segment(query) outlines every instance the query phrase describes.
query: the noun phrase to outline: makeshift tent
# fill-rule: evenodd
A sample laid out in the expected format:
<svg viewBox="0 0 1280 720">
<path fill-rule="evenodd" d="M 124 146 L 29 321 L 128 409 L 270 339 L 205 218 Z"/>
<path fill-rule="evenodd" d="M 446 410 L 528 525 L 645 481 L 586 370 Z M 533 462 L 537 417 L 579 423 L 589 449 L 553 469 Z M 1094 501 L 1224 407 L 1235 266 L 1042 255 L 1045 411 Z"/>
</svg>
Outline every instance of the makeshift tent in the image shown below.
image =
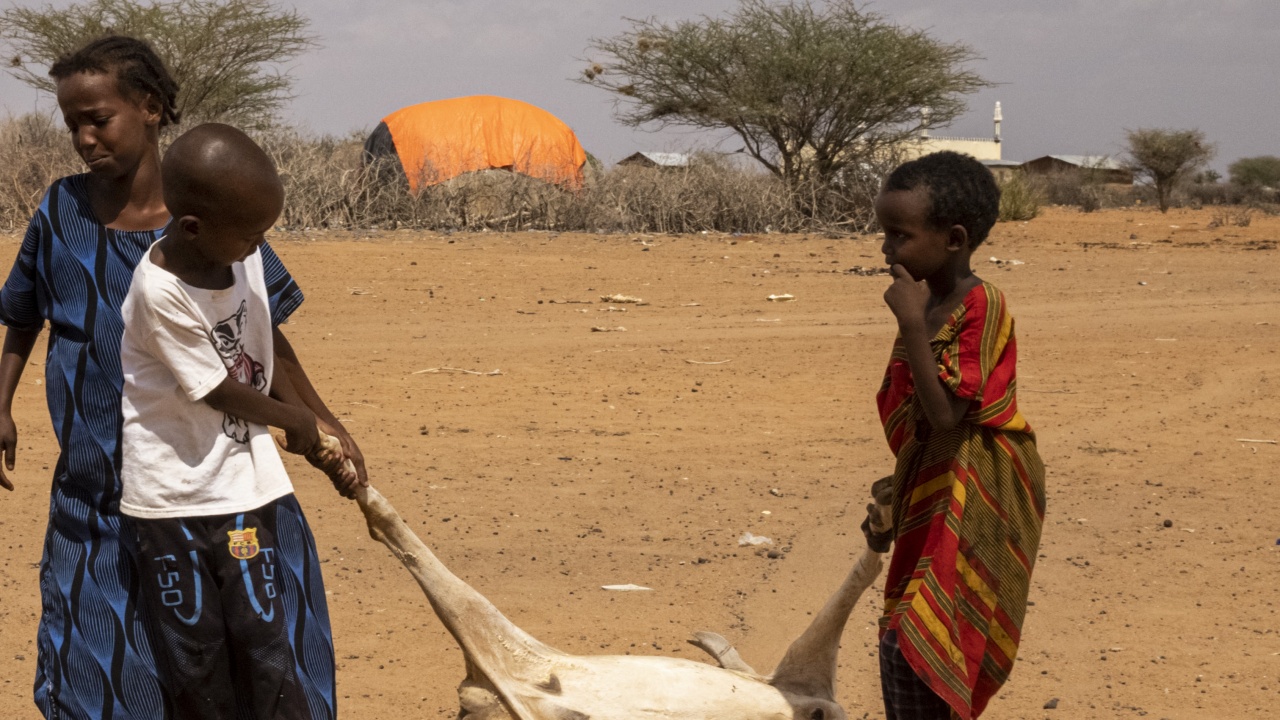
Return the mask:
<svg viewBox="0 0 1280 720">
<path fill-rule="evenodd" d="M 576 187 L 581 184 L 586 153 L 569 127 L 550 113 L 524 102 L 492 96 L 472 96 L 423 103 L 398 110 L 385 117 L 364 144 L 366 161 L 395 154 L 399 160 L 412 190 L 447 181 L 463 173 L 492 169 L 507 169 L 547 181 Z"/>
</svg>

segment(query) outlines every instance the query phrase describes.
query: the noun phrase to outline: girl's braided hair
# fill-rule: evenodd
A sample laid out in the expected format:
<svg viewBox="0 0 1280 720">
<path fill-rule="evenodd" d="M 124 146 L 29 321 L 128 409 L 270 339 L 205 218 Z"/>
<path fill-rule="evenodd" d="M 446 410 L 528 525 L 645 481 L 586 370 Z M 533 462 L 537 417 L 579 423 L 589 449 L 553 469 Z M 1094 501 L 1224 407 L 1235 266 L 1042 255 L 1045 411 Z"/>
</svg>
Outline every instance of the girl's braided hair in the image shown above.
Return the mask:
<svg viewBox="0 0 1280 720">
<path fill-rule="evenodd" d="M 61 56 L 50 68 L 49 75 L 56 80 L 62 80 L 72 75 L 85 72 L 102 73 L 114 71 L 121 90 L 145 98 L 154 98 L 161 106 L 160 127 L 179 122 L 180 114 L 176 107 L 176 99 L 179 88 L 161 59 L 147 42 L 132 37 L 117 35 L 107 35 L 92 41 L 75 51 Z"/>
</svg>

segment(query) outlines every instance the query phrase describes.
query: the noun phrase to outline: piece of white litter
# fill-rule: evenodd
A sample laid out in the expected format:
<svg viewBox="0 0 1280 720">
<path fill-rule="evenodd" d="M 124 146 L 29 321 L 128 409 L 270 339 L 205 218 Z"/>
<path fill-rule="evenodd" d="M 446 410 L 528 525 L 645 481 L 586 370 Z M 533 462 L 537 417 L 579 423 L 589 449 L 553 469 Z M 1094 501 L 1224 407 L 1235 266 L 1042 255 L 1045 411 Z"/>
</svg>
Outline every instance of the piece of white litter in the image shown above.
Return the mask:
<svg viewBox="0 0 1280 720">
<path fill-rule="evenodd" d="M 773 545 L 773 540 L 769 537 L 757 535 L 750 532 L 744 532 L 742 536 L 738 539 L 738 546 L 750 546 Z"/>
<path fill-rule="evenodd" d="M 1267 444 L 1276 445 L 1278 441 L 1269 439 L 1257 439 L 1239 438 L 1235 441 L 1243 443 L 1252 443 Z"/>
<path fill-rule="evenodd" d="M 766 299 L 771 302 L 787 302 L 795 300 L 795 296 L 787 293 L 782 294 L 771 294 Z"/>
<path fill-rule="evenodd" d="M 610 591 L 651 591 L 651 588 L 633 584 L 619 584 L 615 585 L 605 585 L 601 586 L 603 590 Z"/>
</svg>

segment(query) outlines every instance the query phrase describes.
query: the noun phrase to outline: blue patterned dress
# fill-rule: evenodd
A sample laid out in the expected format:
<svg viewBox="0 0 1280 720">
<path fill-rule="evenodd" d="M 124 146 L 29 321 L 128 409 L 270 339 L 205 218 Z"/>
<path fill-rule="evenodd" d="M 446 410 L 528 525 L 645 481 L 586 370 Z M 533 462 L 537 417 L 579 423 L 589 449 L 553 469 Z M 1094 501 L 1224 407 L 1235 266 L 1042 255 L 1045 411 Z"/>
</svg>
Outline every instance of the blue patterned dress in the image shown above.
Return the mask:
<svg viewBox="0 0 1280 720">
<path fill-rule="evenodd" d="M 155 720 L 171 716 L 157 682 L 148 622 L 135 604 L 139 596 L 134 559 L 135 539 L 119 511 L 122 370 L 119 357 L 123 326 L 120 309 L 137 262 L 163 231 L 116 231 L 96 221 L 87 194 L 87 175 L 75 175 L 53 183 L 30 224 L 9 277 L 0 292 L 0 322 L 17 330 L 37 330 L 47 321 L 50 329 L 45 375 L 48 408 L 61 451 L 54 471 L 47 531 L 39 576 L 43 612 L 39 623 L 35 702 L 46 718 L 85 720 Z M 300 674 L 307 680 L 309 705 L 315 718 L 334 717 L 334 672 L 331 636 L 314 541 L 297 504 L 280 526 L 280 543 L 295 548 L 288 565 L 292 575 L 282 593 L 299 599 L 287 615 L 299 644 Z M 303 294 L 273 251 L 261 246 L 273 322 L 282 323 L 303 302 Z"/>
</svg>

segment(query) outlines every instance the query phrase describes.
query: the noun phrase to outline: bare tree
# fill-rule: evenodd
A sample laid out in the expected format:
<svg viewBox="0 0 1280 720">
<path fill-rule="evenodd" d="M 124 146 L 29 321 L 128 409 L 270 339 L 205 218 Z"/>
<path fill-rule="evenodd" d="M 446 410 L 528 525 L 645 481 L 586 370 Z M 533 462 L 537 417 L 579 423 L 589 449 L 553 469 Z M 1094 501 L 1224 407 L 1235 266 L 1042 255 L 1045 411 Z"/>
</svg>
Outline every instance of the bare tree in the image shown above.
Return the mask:
<svg viewBox="0 0 1280 720">
<path fill-rule="evenodd" d="M 1170 194 L 1177 184 L 1203 166 L 1212 158 L 1215 152 L 1214 146 L 1208 143 L 1200 130 L 1139 129 L 1127 130 L 1128 154 L 1127 164 L 1137 177 L 1147 179 L 1155 188 L 1161 212 L 1167 212 Z"/>
<path fill-rule="evenodd" d="M 180 87 L 177 107 L 189 120 L 218 120 L 251 127 L 268 125 L 290 95 L 292 80 L 281 66 L 314 46 L 315 38 L 307 33 L 308 20 L 295 10 L 282 9 L 265 0 L 179 0 L 145 4 L 136 0 L 92 0 L 63 8 L 48 6 L 36 8 L 12 7 L 0 12 L 0 37 L 11 53 L 9 73 L 34 88 L 52 92 L 55 84 L 45 73 L 55 59 L 94 38 L 114 32 L 147 39 L 163 58 Z"/>
</svg>

